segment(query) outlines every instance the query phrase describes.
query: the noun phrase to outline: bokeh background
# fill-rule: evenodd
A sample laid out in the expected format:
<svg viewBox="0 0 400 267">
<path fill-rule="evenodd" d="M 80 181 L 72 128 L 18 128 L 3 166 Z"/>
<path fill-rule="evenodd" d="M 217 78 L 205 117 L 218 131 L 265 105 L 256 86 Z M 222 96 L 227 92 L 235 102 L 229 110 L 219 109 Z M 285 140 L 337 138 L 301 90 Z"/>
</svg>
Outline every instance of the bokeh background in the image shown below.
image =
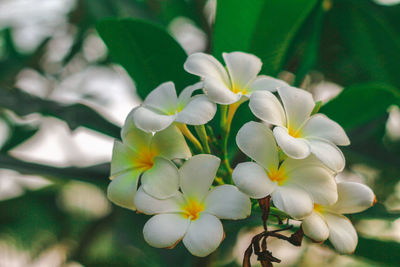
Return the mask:
<svg viewBox="0 0 400 267">
<path fill-rule="evenodd" d="M 234 37 L 241 43 L 243 30 L 236 14 L 252 17 L 248 5 L 262 0 L 243 1 L 231 0 L 0 0 L 0 267 L 41 266 L 239 266 L 251 237 L 260 230 L 260 220 L 257 213 L 245 221 L 224 223 L 227 237 L 218 251 L 205 260 L 192 257 L 181 245 L 172 251 L 151 248 L 144 242 L 141 230 L 147 217 L 112 205 L 105 196 L 112 145 L 128 112 L 142 101 L 135 89 L 135 82 L 108 52 L 95 27 L 97 22 L 106 17 L 127 17 L 143 19 L 159 25 L 175 38 L 188 54 L 200 51 L 231 51 L 238 42 L 213 41 L 214 34 L 239 35 Z M 348 162 L 346 170 L 336 179 L 364 182 L 373 188 L 379 201 L 375 207 L 362 214 L 351 216 L 360 234 L 359 246 L 354 255 L 338 255 L 327 245 L 314 244 L 306 239 L 302 247 L 294 247 L 278 240 L 271 241 L 270 250 L 283 262 L 275 266 L 400 266 L 400 63 L 400 5 L 398 0 L 324 0 L 305 5 L 310 9 L 290 32 L 279 32 L 294 1 L 283 2 L 264 19 L 273 21 L 275 30 L 267 32 L 265 27 L 257 28 L 258 40 L 265 40 L 265 47 L 279 39 L 285 41 L 269 54 L 285 54 L 272 74 L 312 92 L 315 99 L 327 104 L 320 110 L 345 126 L 353 144 L 344 150 Z"/>
</svg>

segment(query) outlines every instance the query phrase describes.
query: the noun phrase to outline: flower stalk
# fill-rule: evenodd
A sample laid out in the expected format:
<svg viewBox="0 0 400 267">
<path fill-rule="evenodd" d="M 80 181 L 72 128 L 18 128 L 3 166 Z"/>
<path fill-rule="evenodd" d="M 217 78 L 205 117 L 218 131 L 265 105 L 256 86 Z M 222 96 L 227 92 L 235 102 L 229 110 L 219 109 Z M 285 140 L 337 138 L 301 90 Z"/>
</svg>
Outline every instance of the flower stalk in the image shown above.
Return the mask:
<svg viewBox="0 0 400 267">
<path fill-rule="evenodd" d="M 176 123 L 177 126 L 182 133 L 195 147 L 197 151 L 203 152 L 203 148 L 201 144 L 198 140 L 192 133 L 188 128 L 186 124 L 180 123 Z"/>
<path fill-rule="evenodd" d="M 242 97 L 242 99 L 228 106 L 222 106 L 223 108 L 221 109 L 222 113 L 221 120 L 223 144 L 223 163 L 225 167 L 231 176 L 232 172 L 233 171 L 229 161 L 228 150 L 228 143 L 231 127 L 232 121 L 235 114 L 240 105 L 247 100 L 246 98 Z M 231 178 L 228 183 L 232 183 Z"/>
<path fill-rule="evenodd" d="M 211 151 L 209 145 L 209 139 L 204 125 L 197 125 L 199 126 L 195 126 L 196 133 L 197 133 L 199 137 L 201 142 L 204 149 L 204 152 L 208 154 L 211 154 Z"/>
</svg>

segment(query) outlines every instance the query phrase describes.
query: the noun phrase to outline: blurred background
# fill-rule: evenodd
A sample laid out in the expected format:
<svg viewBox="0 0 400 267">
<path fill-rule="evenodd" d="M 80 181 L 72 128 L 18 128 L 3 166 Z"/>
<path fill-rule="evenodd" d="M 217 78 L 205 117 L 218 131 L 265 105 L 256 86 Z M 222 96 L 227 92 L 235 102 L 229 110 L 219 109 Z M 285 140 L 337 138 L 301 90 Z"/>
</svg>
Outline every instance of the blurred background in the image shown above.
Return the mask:
<svg viewBox="0 0 400 267">
<path fill-rule="evenodd" d="M 105 197 L 113 140 L 119 137 L 119 130 L 129 111 L 141 102 L 130 75 L 108 55 L 107 48 L 94 28 L 98 21 L 107 17 L 125 17 L 140 18 L 160 25 L 183 47 L 187 54 L 200 51 L 226 51 L 220 41 L 214 45 L 211 38 L 221 29 L 223 7 L 231 3 L 223 0 L 0 0 L 0 267 L 45 266 L 240 266 L 244 251 L 255 233 L 260 231 L 259 213 L 244 221 L 224 223 L 227 236 L 219 250 L 207 259 L 199 259 L 192 256 L 180 245 L 172 251 L 151 248 L 144 242 L 141 231 L 147 217 L 112 205 Z M 312 92 L 315 99 L 327 104 L 321 110 L 344 126 L 353 144 L 344 150 L 347 160 L 347 168 L 336 179 L 363 182 L 373 188 L 379 201 L 375 207 L 352 218 L 360 235 L 359 246 L 354 255 L 345 256 L 336 254 L 328 245 L 314 244 L 306 239 L 301 247 L 294 247 L 279 240 L 271 241 L 270 250 L 283 261 L 278 266 L 400 266 L 400 67 L 400 0 L 324 0 L 315 2 L 294 31 L 285 36 L 285 56 L 274 75 Z M 286 8 L 284 3 L 276 21 L 286 19 Z M 274 36 L 269 35 L 267 39 L 274 43 Z M 262 36 L 265 32 L 261 29 L 257 34 Z"/>
</svg>

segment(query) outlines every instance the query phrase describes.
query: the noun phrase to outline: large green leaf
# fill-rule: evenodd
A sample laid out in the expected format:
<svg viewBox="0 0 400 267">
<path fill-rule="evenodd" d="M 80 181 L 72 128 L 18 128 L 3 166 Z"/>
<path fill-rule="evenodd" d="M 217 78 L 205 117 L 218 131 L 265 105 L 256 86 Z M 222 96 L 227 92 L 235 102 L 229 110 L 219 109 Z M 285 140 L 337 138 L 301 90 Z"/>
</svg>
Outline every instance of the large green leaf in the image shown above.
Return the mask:
<svg viewBox="0 0 400 267">
<path fill-rule="evenodd" d="M 295 73 L 295 78 L 294 85 L 297 86 L 301 85 L 305 77 L 315 66 L 319 55 L 320 45 L 320 39 L 323 27 L 323 22 L 326 11 L 322 1 L 314 10 L 304 23 L 304 26 L 299 30 L 290 47 L 288 53 L 288 62 L 286 65 L 287 70 Z"/>
<path fill-rule="evenodd" d="M 15 122 L 10 118 L 6 116 L 2 117 L 7 124 L 9 128 L 10 132 L 6 140 L 0 149 L 0 152 L 4 153 L 10 150 L 29 139 L 30 138 L 38 132 L 40 126 L 28 124 L 30 123 L 23 124 Z"/>
<path fill-rule="evenodd" d="M 137 91 L 139 95 L 143 98 L 152 90 L 160 84 L 167 81 L 173 81 L 176 85 L 178 92 L 188 85 L 196 81 L 195 77 L 185 72 L 183 68 L 187 55 L 177 42 L 161 27 L 143 21 L 131 19 L 107 19 L 98 23 L 97 30 L 109 49 L 111 56 L 126 69 L 136 83 Z"/>
<path fill-rule="evenodd" d="M 285 58 L 286 53 L 289 46 L 296 33 L 315 5 L 319 1 L 315 0 L 289 0 L 285 1 L 277 0 L 251 0 L 247 1 L 235 0 L 219 0 L 217 6 L 217 11 L 213 41 L 213 54 L 220 58 L 222 52 L 229 52 L 238 50 L 253 53 L 260 57 L 263 61 L 263 73 L 267 74 L 274 75 L 279 71 Z"/>
<path fill-rule="evenodd" d="M 153 0 L 146 2 L 148 6 L 152 11 L 163 23 L 167 25 L 174 19 L 178 17 L 186 17 L 191 19 L 200 26 L 202 25 L 201 18 L 203 5 L 201 2 L 203 1 L 197 1 L 175 0 Z"/>
<path fill-rule="evenodd" d="M 376 203 L 374 206 L 363 212 L 357 214 L 351 215 L 352 218 L 359 219 L 381 219 L 392 220 L 396 219 L 400 217 L 400 212 L 393 213 L 388 211 L 382 203 Z"/>
<path fill-rule="evenodd" d="M 31 253 L 39 252 L 44 249 L 57 242 L 56 238 L 62 234 L 62 229 L 65 225 L 66 216 L 60 210 L 56 201 L 56 194 L 57 189 L 54 185 L 37 191 L 28 191 L 19 197 L 2 201 L 0 201 L 0 219 L 2 223 L 0 225 L 0 235 L 7 237 L 11 236 L 16 241 L 18 245 L 30 250 Z"/>
<path fill-rule="evenodd" d="M 17 171 L 22 174 L 35 175 L 40 175 L 46 177 L 59 179 L 64 180 L 75 180 L 87 182 L 99 185 L 104 187 L 108 181 L 109 169 L 109 164 L 102 164 L 93 166 L 78 168 L 80 167 L 56 167 L 39 164 L 25 161 L 15 158 L 11 156 L 0 154 L 0 168 L 9 169 Z"/>
<path fill-rule="evenodd" d="M 393 241 L 383 241 L 370 238 L 363 237 L 359 237 L 359 242 L 354 255 L 358 256 L 377 262 L 385 264 L 385 266 L 397 266 L 400 262 L 400 243 Z"/>
<path fill-rule="evenodd" d="M 338 123 L 347 130 L 352 130 L 366 123 L 378 118 L 386 113 L 389 106 L 393 104 L 400 105 L 400 95 L 396 89 L 389 85 L 378 83 L 367 83 L 369 84 L 354 85 L 344 89 L 337 97 L 330 101 L 321 108 L 320 112 L 325 114 Z"/>
<path fill-rule="evenodd" d="M 69 126 L 73 130 L 81 126 L 103 133 L 116 138 L 119 138 L 120 132 L 120 128 L 104 118 L 95 111 L 87 106 L 80 104 L 65 105 L 57 102 L 44 99 L 28 94 L 21 90 L 17 89 L 4 89 L 0 88 L 0 106 L 11 110 L 20 116 L 24 116 L 33 113 L 39 113 L 46 116 L 53 116 L 65 121 Z"/>
<path fill-rule="evenodd" d="M 400 55 L 398 52 L 400 48 L 400 33 L 397 21 L 391 20 L 389 15 L 394 14 L 399 18 L 399 7 L 386 7 L 376 4 L 371 1 L 347 0 L 335 0 L 331 10 L 327 14 L 321 46 L 324 47 L 321 59 L 320 66 L 325 74 L 330 78 L 342 84 L 347 85 L 357 82 L 377 81 L 389 83 L 400 87 L 400 77 L 398 74 L 398 63 L 400 60 Z"/>
</svg>

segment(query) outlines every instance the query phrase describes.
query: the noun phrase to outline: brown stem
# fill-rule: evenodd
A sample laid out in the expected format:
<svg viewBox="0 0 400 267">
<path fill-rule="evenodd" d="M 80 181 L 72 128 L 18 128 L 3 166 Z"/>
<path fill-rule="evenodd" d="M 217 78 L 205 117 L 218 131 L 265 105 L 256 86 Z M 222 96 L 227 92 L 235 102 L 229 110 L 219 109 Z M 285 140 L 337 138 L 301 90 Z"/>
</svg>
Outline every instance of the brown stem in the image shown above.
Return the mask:
<svg viewBox="0 0 400 267">
<path fill-rule="evenodd" d="M 289 226 L 284 228 L 271 231 L 267 231 L 267 223 L 269 215 L 270 209 L 270 196 L 258 200 L 259 205 L 262 212 L 262 219 L 263 223 L 264 231 L 258 234 L 253 237 L 249 246 L 246 250 L 244 254 L 243 262 L 242 267 L 251 267 L 250 257 L 253 253 L 257 256 L 257 260 L 260 262 L 263 267 L 273 267 L 273 262 L 281 263 L 281 260 L 273 256 L 271 252 L 267 250 L 267 237 L 274 237 L 279 239 L 284 240 L 295 246 L 300 246 L 301 244 L 304 233 L 301 227 L 294 233 L 289 237 L 279 233 L 280 232 L 286 230 L 292 229 L 294 226 Z"/>
<path fill-rule="evenodd" d="M 253 249 L 252 242 L 246 250 L 244 254 L 244 256 L 242 266 L 245 267 L 251 267 L 251 264 L 250 259 L 253 252 Z"/>
<path fill-rule="evenodd" d="M 270 201 L 271 197 L 269 194 L 267 197 L 260 199 L 258 199 L 258 201 L 260 208 L 262 212 L 262 218 L 264 230 L 267 231 L 267 223 L 269 215 L 270 209 Z"/>
</svg>

